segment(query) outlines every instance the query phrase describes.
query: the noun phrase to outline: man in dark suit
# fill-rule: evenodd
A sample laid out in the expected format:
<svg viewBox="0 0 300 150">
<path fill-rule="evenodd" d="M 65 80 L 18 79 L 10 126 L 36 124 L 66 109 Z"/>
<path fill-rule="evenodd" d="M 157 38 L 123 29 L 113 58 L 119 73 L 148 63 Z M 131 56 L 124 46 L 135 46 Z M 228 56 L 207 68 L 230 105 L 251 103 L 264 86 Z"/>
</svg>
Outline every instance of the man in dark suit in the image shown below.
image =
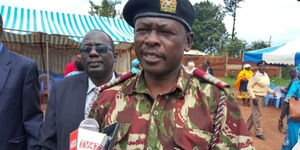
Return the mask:
<svg viewBox="0 0 300 150">
<path fill-rule="evenodd" d="M 81 121 L 86 118 L 92 104 L 92 99 L 95 94 L 94 91 L 95 87 L 99 87 L 104 84 L 116 78 L 117 76 L 113 69 L 115 59 L 114 54 L 114 45 L 110 36 L 104 32 L 97 30 L 92 30 L 86 34 L 80 46 L 80 52 L 82 56 L 82 60 L 86 73 L 83 73 L 65 78 L 55 83 L 51 91 L 50 97 L 46 112 L 46 116 L 43 128 L 40 142 L 42 149 L 49 150 L 69 150 L 69 137 L 70 133 L 78 128 Z"/>
<path fill-rule="evenodd" d="M 42 125 L 43 115 L 40 106 L 38 91 L 38 75 L 37 66 L 35 62 L 30 59 L 5 49 L 3 45 L 0 40 L 0 150 L 39 150 L 38 141 L 40 137 L 40 129 Z M 0 38 L 3 31 L 3 21 L 0 14 Z"/>
</svg>

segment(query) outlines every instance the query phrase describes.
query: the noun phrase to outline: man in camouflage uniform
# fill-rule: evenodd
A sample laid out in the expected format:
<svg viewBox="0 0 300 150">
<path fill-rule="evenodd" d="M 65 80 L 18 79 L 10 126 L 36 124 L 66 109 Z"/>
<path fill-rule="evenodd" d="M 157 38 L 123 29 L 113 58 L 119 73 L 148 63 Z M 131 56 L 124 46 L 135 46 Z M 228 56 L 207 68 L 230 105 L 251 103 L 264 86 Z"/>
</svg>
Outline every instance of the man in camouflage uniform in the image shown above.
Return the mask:
<svg viewBox="0 0 300 150">
<path fill-rule="evenodd" d="M 145 149 L 149 150 L 154 149 L 199 149 L 204 150 L 213 149 L 217 150 L 232 149 L 254 149 L 252 142 L 238 106 L 226 84 L 198 69 L 194 70 L 194 75 L 188 75 L 183 69 L 181 63 L 184 50 L 188 51 L 192 45 L 193 35 L 191 28 L 195 18 L 193 7 L 188 0 L 129 0 L 124 8 L 123 13 L 125 19 L 135 30 L 135 52 L 143 68 L 142 73 L 135 75 L 130 73 L 123 76 L 103 89 L 112 87 L 100 93 L 91 110 L 90 117 L 95 118 L 100 124 L 101 130 L 117 122 L 121 124 L 115 140 L 114 149 Z"/>
</svg>

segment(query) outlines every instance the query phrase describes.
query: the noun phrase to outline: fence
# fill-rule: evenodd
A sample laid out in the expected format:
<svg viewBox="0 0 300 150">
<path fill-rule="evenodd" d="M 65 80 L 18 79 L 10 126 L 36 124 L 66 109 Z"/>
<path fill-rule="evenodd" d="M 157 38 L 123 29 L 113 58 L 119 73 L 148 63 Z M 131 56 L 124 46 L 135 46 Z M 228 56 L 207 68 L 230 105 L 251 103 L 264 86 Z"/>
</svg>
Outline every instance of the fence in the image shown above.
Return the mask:
<svg viewBox="0 0 300 150">
<path fill-rule="evenodd" d="M 209 61 L 212 68 L 216 77 L 236 77 L 239 72 L 242 68 L 243 63 L 241 58 L 236 58 L 213 56 L 184 56 L 184 58 L 182 62 L 185 66 L 186 65 L 188 61 L 194 61 L 194 62 L 197 68 L 198 67 L 205 61 Z M 281 69 L 280 67 L 272 66 L 268 65 L 266 69 L 267 74 L 271 77 L 280 77 L 281 75 Z M 250 63 L 249 64 L 251 65 L 251 69 L 255 71 L 256 71 L 256 64 Z"/>
</svg>

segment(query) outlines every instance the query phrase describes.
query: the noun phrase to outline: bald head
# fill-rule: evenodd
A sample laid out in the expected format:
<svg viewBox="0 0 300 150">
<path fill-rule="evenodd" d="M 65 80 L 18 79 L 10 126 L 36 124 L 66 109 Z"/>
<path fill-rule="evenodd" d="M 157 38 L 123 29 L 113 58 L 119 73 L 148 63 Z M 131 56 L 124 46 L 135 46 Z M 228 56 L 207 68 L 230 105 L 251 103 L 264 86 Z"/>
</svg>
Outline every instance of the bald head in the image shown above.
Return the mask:
<svg viewBox="0 0 300 150">
<path fill-rule="evenodd" d="M 114 48 L 113 42 L 110 36 L 106 33 L 100 30 L 90 30 L 84 37 L 81 44 L 80 50 L 82 57 L 81 61 L 82 61 L 84 67 L 87 73 L 92 80 L 95 85 L 99 86 L 105 83 L 109 82 L 112 77 L 113 73 L 113 66 L 115 61 Z"/>
<path fill-rule="evenodd" d="M 112 49 L 114 52 L 114 46 L 112 38 L 105 32 L 102 31 L 97 29 L 93 29 L 95 30 L 90 30 L 84 37 L 82 41 L 81 45 L 84 45 L 86 43 L 94 43 L 98 40 L 96 39 L 103 39 L 103 41 L 107 41 L 106 42 L 111 44 L 109 45 Z"/>
</svg>

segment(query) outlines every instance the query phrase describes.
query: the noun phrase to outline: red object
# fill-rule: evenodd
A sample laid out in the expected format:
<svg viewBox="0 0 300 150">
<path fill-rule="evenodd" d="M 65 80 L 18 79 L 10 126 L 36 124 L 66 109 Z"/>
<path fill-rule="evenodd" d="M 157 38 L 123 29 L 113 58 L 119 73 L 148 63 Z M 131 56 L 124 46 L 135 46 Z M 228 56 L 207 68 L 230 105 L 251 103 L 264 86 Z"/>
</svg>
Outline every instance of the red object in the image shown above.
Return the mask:
<svg viewBox="0 0 300 150">
<path fill-rule="evenodd" d="M 64 72 L 64 76 L 65 76 L 69 73 L 73 71 L 78 71 L 78 70 L 75 65 L 75 62 L 73 61 L 71 62 L 69 62 L 66 66 Z"/>
<path fill-rule="evenodd" d="M 70 141 L 69 150 L 103 150 L 108 138 L 105 134 L 89 130 L 81 128 L 76 129 L 78 130 L 73 131 L 70 135 Z"/>
<path fill-rule="evenodd" d="M 227 83 L 223 82 L 222 81 L 207 73 L 200 69 L 194 69 L 193 73 L 195 76 L 200 78 L 205 79 L 209 82 L 215 84 L 217 87 L 222 88 L 229 87 L 229 85 Z"/>
<path fill-rule="evenodd" d="M 77 141 L 78 133 L 78 129 L 74 131 L 70 134 L 70 141 L 69 150 L 76 150 L 77 148 Z"/>
</svg>

